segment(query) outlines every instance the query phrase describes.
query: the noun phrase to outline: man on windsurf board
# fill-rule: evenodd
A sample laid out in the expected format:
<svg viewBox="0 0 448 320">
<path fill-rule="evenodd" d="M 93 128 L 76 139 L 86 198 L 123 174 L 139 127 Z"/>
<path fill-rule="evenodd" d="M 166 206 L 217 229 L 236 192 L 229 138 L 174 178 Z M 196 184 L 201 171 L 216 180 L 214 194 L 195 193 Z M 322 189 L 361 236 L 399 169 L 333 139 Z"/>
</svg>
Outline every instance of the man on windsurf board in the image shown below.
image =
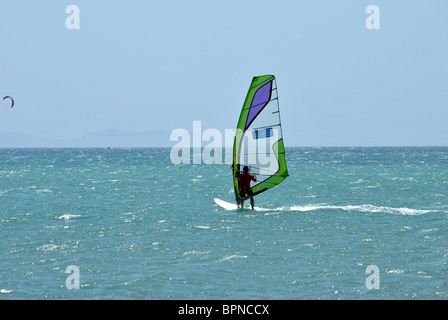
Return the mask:
<svg viewBox="0 0 448 320">
<path fill-rule="evenodd" d="M 236 172 L 235 176 L 239 181 L 238 186 L 239 184 L 239 191 L 241 200 L 241 208 L 243 208 L 244 200 L 245 196 L 247 195 L 250 199 L 252 210 L 254 210 L 254 205 L 253 192 L 250 186 L 251 181 L 252 181 L 256 182 L 257 180 L 255 174 L 249 174 L 249 170 L 248 166 L 244 166 L 243 169 L 243 173 Z M 232 171 L 233 169 L 233 164 L 231 167 Z"/>
</svg>

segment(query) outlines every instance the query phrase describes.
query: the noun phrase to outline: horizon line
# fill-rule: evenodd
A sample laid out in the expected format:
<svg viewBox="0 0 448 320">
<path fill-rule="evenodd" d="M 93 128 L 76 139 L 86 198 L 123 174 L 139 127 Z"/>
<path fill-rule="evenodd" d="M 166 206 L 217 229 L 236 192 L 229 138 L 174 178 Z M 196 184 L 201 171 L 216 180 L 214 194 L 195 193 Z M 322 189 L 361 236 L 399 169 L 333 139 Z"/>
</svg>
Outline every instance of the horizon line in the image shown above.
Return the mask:
<svg viewBox="0 0 448 320">
<path fill-rule="evenodd" d="M 0 146 L 0 149 L 173 149 L 169 146 L 66 146 L 68 147 L 60 146 L 46 146 L 10 147 L 4 147 Z M 285 146 L 285 149 L 294 148 L 448 148 L 448 145 L 363 145 L 357 145 L 353 146 L 347 145 L 330 145 L 314 146 L 312 145 L 308 146 L 305 145 L 301 146 Z M 233 145 L 232 147 L 221 147 L 221 149 L 233 149 Z M 199 149 L 199 148 L 195 147 L 189 147 L 190 150 Z M 206 146 L 200 148 L 202 150 L 206 148 Z"/>
</svg>

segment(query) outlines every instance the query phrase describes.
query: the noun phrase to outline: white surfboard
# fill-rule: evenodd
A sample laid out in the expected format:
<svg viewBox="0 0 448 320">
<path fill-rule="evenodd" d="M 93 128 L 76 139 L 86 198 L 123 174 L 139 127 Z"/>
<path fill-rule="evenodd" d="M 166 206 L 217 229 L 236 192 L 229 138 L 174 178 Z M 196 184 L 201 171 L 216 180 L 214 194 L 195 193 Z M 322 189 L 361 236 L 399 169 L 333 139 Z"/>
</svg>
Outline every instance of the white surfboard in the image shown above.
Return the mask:
<svg viewBox="0 0 448 320">
<path fill-rule="evenodd" d="M 215 203 L 226 210 L 242 210 L 246 209 L 247 210 L 252 210 L 250 204 L 248 200 L 245 206 L 244 209 L 240 208 L 239 206 L 233 203 L 230 203 L 220 199 L 216 198 L 214 198 Z M 254 207 L 255 211 L 265 210 L 258 207 Z"/>
<path fill-rule="evenodd" d="M 214 198 L 215 203 L 219 206 L 225 209 L 226 210 L 235 210 L 239 209 L 239 206 L 235 204 L 227 202 L 223 200 L 216 198 Z"/>
</svg>

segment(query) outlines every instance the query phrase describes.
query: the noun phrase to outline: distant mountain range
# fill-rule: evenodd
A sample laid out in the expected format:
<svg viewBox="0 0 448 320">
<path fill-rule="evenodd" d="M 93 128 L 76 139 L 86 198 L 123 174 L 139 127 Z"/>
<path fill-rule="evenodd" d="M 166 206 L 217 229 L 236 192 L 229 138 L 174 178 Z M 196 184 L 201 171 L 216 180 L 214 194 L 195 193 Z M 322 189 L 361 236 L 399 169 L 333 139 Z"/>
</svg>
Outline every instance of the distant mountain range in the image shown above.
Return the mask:
<svg viewBox="0 0 448 320">
<path fill-rule="evenodd" d="M 78 138 L 70 139 L 55 138 L 37 137 L 21 133 L 8 133 L 0 132 L 0 148 L 42 147 L 129 147 L 171 147 L 177 142 L 170 142 L 170 130 L 162 130 L 139 132 L 130 132 L 113 129 L 109 129 L 98 132 L 85 135 Z"/>
</svg>

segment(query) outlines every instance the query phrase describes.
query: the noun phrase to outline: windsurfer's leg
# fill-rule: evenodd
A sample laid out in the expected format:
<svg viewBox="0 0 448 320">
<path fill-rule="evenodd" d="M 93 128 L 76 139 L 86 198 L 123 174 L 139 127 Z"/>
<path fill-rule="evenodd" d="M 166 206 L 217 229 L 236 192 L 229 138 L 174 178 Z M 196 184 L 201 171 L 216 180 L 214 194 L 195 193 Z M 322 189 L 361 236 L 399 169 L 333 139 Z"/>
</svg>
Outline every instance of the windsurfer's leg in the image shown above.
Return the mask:
<svg viewBox="0 0 448 320">
<path fill-rule="evenodd" d="M 254 209 L 254 201 L 253 196 L 250 197 L 250 201 L 252 209 L 253 211 Z"/>
<path fill-rule="evenodd" d="M 243 208 L 244 204 L 244 200 L 242 199 L 240 200 L 241 208 Z"/>
</svg>

